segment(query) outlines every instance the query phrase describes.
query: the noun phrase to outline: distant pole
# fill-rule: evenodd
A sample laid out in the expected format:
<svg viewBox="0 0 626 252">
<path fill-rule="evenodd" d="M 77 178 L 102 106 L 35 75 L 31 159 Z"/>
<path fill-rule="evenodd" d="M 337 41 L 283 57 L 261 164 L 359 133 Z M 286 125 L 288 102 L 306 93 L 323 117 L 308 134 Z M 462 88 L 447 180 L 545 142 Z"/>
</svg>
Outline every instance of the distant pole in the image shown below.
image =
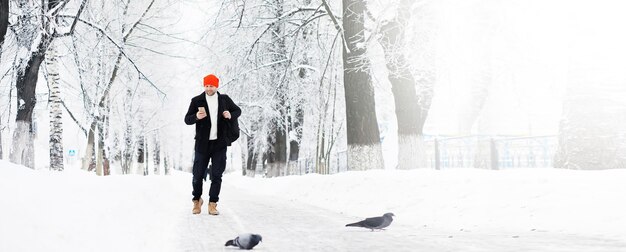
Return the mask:
<svg viewBox="0 0 626 252">
<path fill-rule="evenodd" d="M 435 168 L 436 170 L 440 170 L 440 157 L 439 148 L 438 139 L 435 139 Z"/>
<path fill-rule="evenodd" d="M 490 145 L 491 165 L 491 169 L 493 170 L 497 170 L 499 169 L 498 164 L 498 154 L 496 144 L 494 139 L 492 137 L 490 140 Z"/>
</svg>

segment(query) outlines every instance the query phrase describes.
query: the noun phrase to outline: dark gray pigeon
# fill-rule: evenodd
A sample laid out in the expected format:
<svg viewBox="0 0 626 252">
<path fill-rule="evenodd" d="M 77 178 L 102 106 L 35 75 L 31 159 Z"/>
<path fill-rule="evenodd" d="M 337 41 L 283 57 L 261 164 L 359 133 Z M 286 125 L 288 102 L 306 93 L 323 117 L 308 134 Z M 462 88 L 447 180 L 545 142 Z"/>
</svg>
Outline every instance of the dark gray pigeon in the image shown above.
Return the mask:
<svg viewBox="0 0 626 252">
<path fill-rule="evenodd" d="M 227 241 L 225 245 L 226 246 L 235 246 L 240 248 L 241 249 L 245 249 L 250 250 L 260 242 L 262 241 L 262 239 L 261 235 L 257 234 L 245 233 L 247 234 L 242 234 L 235 238 L 235 239 Z"/>
<path fill-rule="evenodd" d="M 372 231 L 376 229 L 383 229 L 389 226 L 393 220 L 394 214 L 392 213 L 385 213 L 383 216 L 377 217 L 366 218 L 366 219 L 358 222 L 347 224 L 346 227 L 361 227 L 371 229 Z"/>
</svg>

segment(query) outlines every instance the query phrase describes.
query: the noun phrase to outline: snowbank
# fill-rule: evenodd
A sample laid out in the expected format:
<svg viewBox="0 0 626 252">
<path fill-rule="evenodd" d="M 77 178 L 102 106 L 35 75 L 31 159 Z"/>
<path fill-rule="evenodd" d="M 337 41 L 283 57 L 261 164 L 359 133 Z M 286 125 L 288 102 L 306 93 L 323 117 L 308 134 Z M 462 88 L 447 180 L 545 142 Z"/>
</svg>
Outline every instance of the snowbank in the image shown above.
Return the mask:
<svg viewBox="0 0 626 252">
<path fill-rule="evenodd" d="M 347 172 L 334 175 L 311 175 L 265 179 L 231 176 L 224 181 L 260 194 L 271 195 L 288 200 L 305 203 L 355 216 L 375 216 L 387 212 L 395 213 L 397 221 L 418 227 L 426 226 L 446 230 L 480 231 L 488 233 L 530 231 L 602 236 L 621 238 L 626 237 L 626 216 L 626 205 L 622 200 L 626 187 L 626 170 L 578 171 L 546 168 L 542 169 L 516 169 L 499 171 L 472 169 L 390 171 Z"/>
</svg>

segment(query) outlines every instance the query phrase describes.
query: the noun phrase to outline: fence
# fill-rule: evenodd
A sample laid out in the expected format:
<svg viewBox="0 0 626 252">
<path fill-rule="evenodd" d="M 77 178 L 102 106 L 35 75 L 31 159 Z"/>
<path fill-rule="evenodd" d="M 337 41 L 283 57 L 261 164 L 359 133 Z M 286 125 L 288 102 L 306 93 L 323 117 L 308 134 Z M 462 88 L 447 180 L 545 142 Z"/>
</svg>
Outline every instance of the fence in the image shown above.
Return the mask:
<svg viewBox="0 0 626 252">
<path fill-rule="evenodd" d="M 512 137 L 502 136 L 474 136 L 440 138 L 426 136 L 424 143 L 424 155 L 426 168 L 438 169 L 455 168 L 477 168 L 492 169 L 525 168 L 552 167 L 555 153 L 558 145 L 557 136 Z M 327 167 L 322 167 L 320 173 L 331 174 L 348 170 L 347 159 L 347 153 L 344 151 L 331 154 Z M 316 173 L 315 158 L 302 158 L 292 164 L 289 174 L 300 174 Z"/>
<path fill-rule="evenodd" d="M 319 169 L 321 174 L 332 174 L 340 172 L 348 171 L 347 160 L 347 154 L 345 150 L 340 152 L 334 153 L 331 154 L 326 167 L 320 167 Z M 292 172 L 299 175 L 311 173 L 316 173 L 316 165 L 315 158 L 300 158 L 295 163 L 295 167 Z"/>
<path fill-rule="evenodd" d="M 470 167 L 492 169 L 523 168 L 552 167 L 555 153 L 558 145 L 557 136 L 519 137 L 500 137 L 478 136 L 462 137 L 446 138 L 440 139 L 436 138 L 425 141 L 427 164 L 432 168 L 437 169 Z"/>
</svg>

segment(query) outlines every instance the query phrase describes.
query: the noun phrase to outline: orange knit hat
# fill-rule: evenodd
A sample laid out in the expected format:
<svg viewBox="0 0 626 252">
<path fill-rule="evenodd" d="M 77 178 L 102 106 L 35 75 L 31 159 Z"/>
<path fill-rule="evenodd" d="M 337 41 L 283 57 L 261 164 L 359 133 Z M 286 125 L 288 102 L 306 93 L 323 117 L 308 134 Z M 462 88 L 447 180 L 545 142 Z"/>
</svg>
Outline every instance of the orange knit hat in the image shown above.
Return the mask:
<svg viewBox="0 0 626 252">
<path fill-rule="evenodd" d="M 215 75 L 211 74 L 208 75 L 203 78 L 203 83 L 205 87 L 210 85 L 215 87 L 218 88 L 219 86 L 219 80 Z"/>
</svg>

